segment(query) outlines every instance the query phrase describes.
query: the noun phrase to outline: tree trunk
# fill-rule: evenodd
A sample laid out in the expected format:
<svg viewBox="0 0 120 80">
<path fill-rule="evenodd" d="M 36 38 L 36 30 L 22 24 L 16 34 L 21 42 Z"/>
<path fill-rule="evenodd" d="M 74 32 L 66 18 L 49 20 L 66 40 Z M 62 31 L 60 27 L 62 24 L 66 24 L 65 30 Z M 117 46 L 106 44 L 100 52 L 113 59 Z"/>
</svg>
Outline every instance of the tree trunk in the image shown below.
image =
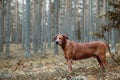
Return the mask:
<svg viewBox="0 0 120 80">
<path fill-rule="evenodd" d="M 83 14 L 82 20 L 81 33 L 82 31 L 81 36 L 82 40 L 81 38 L 82 42 L 84 42 L 88 41 L 88 34 L 87 36 L 88 32 L 86 22 L 86 0 L 83 0 L 83 11 L 82 16 Z"/>
<path fill-rule="evenodd" d="M 115 51 L 115 29 L 112 29 L 111 34 L 111 52 L 114 53 L 115 53 L 116 49 Z"/>
<path fill-rule="evenodd" d="M 93 30 L 92 27 L 93 29 L 92 25 L 93 26 L 92 22 L 93 24 L 93 20 L 92 17 L 93 19 L 92 14 L 93 16 L 92 11 L 92 0 L 89 1 L 89 7 L 90 5 L 89 10 L 90 11 L 89 15 L 90 13 L 89 17 L 89 21 L 90 25 L 89 23 L 90 28 L 89 26 L 89 32 L 90 36 L 89 37 L 89 41 L 92 41 L 93 39 L 92 34 Z"/>
<path fill-rule="evenodd" d="M 59 6 L 59 2 L 60 1 L 56 0 L 54 2 L 55 7 L 54 18 L 54 22 L 55 34 L 58 34 L 59 33 L 58 20 L 58 16 Z M 55 43 L 54 45 L 54 53 L 57 54 L 58 54 L 58 47 Z"/>
<path fill-rule="evenodd" d="M 16 12 L 15 17 L 15 30 L 16 28 L 15 33 L 15 43 L 18 44 L 18 0 L 16 0 L 16 9 L 15 14 Z"/>
<path fill-rule="evenodd" d="M 3 35 L 4 31 L 4 0 L 2 0 L 1 8 L 0 19 L 0 55 L 2 51 L 3 53 L 3 44 L 4 46 L 3 42 L 4 38 L 3 40 L 4 36 L 3 38 L 4 33 Z"/>
<path fill-rule="evenodd" d="M 37 41 L 38 41 L 37 37 L 37 33 L 38 27 L 36 26 L 37 24 L 37 18 L 38 16 L 36 14 L 37 11 L 35 3 L 37 2 L 35 0 L 33 2 L 33 7 L 32 11 L 33 9 L 32 14 L 32 39 L 33 49 L 33 53 L 37 53 L 38 48 L 37 47 Z M 38 4 L 39 3 L 37 3 L 37 4 Z M 36 16 L 37 16 L 37 17 L 36 18 Z"/>
<path fill-rule="evenodd" d="M 100 4 L 99 0 L 96 0 L 96 33 L 100 31 L 100 22 L 99 24 L 100 19 L 98 18 L 100 14 Z M 96 39 L 97 40 L 98 40 L 97 36 Z"/>
<path fill-rule="evenodd" d="M 30 5 L 30 0 L 26 0 L 26 12 L 25 16 L 26 14 L 26 19 L 25 32 L 25 57 L 30 57 L 31 56 L 30 47 L 31 40 L 30 37 L 30 20 L 31 22 L 30 15 L 31 17 L 30 12 L 30 7 L 31 3 Z"/>
<path fill-rule="evenodd" d="M 49 4 L 48 15 L 48 48 L 51 48 L 51 0 L 49 0 Z"/>
<path fill-rule="evenodd" d="M 73 16 L 74 20 L 74 26 L 73 24 L 74 27 L 74 31 L 73 29 L 74 33 L 73 38 L 76 42 L 78 40 L 77 35 L 78 37 L 78 28 L 76 24 L 76 19 L 77 21 L 76 16 L 76 0 L 72 1 L 74 2 L 73 6 L 74 4 L 74 12 Z"/>
<path fill-rule="evenodd" d="M 23 0 L 22 7 L 22 48 L 24 48 L 25 40 L 25 21 L 24 18 L 25 20 L 25 16 L 24 5 L 24 0 Z"/>
<path fill-rule="evenodd" d="M 38 8 L 38 13 L 36 13 L 37 17 L 36 15 L 37 20 L 36 18 L 37 22 L 36 20 L 37 24 L 37 28 L 36 33 L 37 31 L 36 35 L 37 33 L 38 43 L 37 41 L 38 46 L 37 44 L 38 50 L 39 55 L 42 51 L 43 47 L 43 41 L 44 43 L 43 38 L 44 34 L 43 36 L 44 32 L 42 35 L 42 27 L 43 27 L 45 26 L 41 26 L 42 13 L 41 9 L 42 11 L 41 5 L 42 7 L 42 2 L 39 1 L 38 3 L 37 10 Z M 43 24 L 44 24 L 44 23 L 43 22 Z"/>
<path fill-rule="evenodd" d="M 107 6 L 108 0 L 103 0 L 103 15 L 106 14 L 107 10 Z M 105 37 L 106 40 L 108 40 L 105 42 L 109 43 L 109 34 L 110 33 L 106 32 L 104 33 Z M 108 23 L 107 19 L 104 15 L 103 17 L 103 23 L 106 24 Z"/>
<path fill-rule="evenodd" d="M 7 3 L 7 8 L 6 21 L 6 32 L 5 30 L 6 34 L 6 56 L 9 57 L 10 55 L 10 6 L 11 0 L 8 0 Z"/>
</svg>

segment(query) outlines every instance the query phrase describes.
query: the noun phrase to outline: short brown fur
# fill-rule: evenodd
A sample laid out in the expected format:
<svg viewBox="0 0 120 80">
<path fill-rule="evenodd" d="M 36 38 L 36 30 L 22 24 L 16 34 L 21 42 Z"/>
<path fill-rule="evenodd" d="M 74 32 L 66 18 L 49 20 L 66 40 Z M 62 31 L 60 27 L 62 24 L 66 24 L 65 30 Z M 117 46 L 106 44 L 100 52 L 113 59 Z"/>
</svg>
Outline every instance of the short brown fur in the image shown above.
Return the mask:
<svg viewBox="0 0 120 80">
<path fill-rule="evenodd" d="M 68 37 L 66 35 L 60 34 L 58 36 L 57 34 L 54 38 L 54 39 L 58 45 L 60 45 L 64 52 L 64 55 L 66 59 L 68 65 L 69 71 L 70 73 L 72 70 L 72 61 L 75 60 L 79 60 L 88 58 L 93 57 L 97 58 L 97 60 L 99 63 L 103 71 L 104 67 L 104 64 L 109 70 L 109 65 L 107 61 L 106 60 L 106 51 L 109 47 L 106 43 L 99 41 L 92 42 L 86 43 L 77 43 L 73 41 L 68 40 Z"/>
</svg>

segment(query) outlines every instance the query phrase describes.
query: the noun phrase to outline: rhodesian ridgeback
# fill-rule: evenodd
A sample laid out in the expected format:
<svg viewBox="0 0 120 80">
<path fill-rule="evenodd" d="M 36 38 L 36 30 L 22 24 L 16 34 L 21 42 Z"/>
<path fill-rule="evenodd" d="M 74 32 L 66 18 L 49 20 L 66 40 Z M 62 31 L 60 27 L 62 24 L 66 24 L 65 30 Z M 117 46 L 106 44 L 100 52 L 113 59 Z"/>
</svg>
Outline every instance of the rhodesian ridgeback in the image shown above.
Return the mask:
<svg viewBox="0 0 120 80">
<path fill-rule="evenodd" d="M 106 51 L 108 50 L 110 54 L 110 50 L 109 45 L 104 42 L 98 41 L 91 42 L 85 43 L 77 43 L 73 41 L 70 41 L 67 36 L 62 34 L 59 34 L 55 36 L 54 39 L 55 43 L 58 45 L 60 45 L 64 52 L 64 55 L 67 62 L 69 72 L 73 71 L 72 70 L 72 61 L 75 60 L 79 60 L 88 58 L 92 57 L 96 58 L 99 63 L 102 70 L 104 70 L 105 67 L 109 69 L 110 68 L 108 63 L 106 59 Z"/>
</svg>

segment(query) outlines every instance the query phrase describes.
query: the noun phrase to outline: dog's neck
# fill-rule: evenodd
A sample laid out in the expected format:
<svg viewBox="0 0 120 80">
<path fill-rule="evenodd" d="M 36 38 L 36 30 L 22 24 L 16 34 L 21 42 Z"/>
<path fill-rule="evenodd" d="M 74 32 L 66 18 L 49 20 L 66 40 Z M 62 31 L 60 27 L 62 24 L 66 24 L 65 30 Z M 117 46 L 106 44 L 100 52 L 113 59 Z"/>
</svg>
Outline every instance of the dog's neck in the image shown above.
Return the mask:
<svg viewBox="0 0 120 80">
<path fill-rule="evenodd" d="M 67 42 L 66 38 L 65 41 L 64 39 L 61 45 L 60 45 L 64 52 Z"/>
</svg>

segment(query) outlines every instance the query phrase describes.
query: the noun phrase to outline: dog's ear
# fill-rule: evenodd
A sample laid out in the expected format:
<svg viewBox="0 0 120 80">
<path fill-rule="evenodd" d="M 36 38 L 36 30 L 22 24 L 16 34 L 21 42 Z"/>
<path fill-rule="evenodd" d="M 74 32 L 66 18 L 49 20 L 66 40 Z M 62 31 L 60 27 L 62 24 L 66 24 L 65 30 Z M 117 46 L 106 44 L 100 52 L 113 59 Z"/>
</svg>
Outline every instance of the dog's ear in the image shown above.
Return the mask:
<svg viewBox="0 0 120 80">
<path fill-rule="evenodd" d="M 53 38 L 53 40 L 55 40 L 57 36 L 56 34 Z"/>
<path fill-rule="evenodd" d="M 63 34 L 62 35 L 65 39 L 69 39 L 67 35 Z"/>
</svg>

